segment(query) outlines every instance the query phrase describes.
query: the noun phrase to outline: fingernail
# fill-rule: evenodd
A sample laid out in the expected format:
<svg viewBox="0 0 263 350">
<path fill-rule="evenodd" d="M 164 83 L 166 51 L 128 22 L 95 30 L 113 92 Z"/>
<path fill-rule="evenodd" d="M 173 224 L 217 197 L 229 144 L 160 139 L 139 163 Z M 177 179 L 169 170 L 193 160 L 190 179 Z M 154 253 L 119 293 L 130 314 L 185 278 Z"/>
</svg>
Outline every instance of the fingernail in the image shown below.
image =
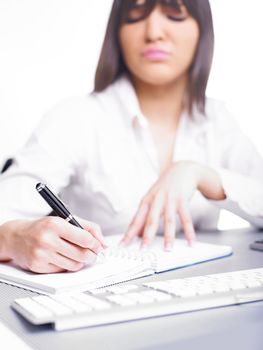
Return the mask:
<svg viewBox="0 0 263 350">
<path fill-rule="evenodd" d="M 120 241 L 118 245 L 120 247 L 125 247 L 126 245 L 127 244 L 123 241 Z"/>
<path fill-rule="evenodd" d="M 189 241 L 188 239 L 188 244 L 191 248 L 192 247 L 195 245 L 195 240 L 194 239 L 190 239 Z"/>
<path fill-rule="evenodd" d="M 174 246 L 170 243 L 166 243 L 165 246 L 165 251 L 172 251 L 173 247 Z"/>
<path fill-rule="evenodd" d="M 140 248 L 140 250 L 146 250 L 148 248 L 148 244 L 146 243 L 141 243 Z"/>
</svg>

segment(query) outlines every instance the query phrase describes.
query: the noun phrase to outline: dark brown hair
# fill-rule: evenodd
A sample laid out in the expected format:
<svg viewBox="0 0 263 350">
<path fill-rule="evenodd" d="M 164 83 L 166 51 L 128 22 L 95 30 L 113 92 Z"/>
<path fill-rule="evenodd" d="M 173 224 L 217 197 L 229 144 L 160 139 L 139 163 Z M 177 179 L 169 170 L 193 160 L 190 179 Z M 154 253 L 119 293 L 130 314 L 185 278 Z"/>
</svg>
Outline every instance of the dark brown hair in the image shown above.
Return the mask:
<svg viewBox="0 0 263 350">
<path fill-rule="evenodd" d="M 205 92 L 210 72 L 213 55 L 214 45 L 214 34 L 211 10 L 209 0 L 183 0 L 183 3 L 186 7 L 189 13 L 197 22 L 199 26 L 200 36 L 198 45 L 193 62 L 190 68 L 189 73 L 188 98 L 188 110 L 191 115 L 193 107 L 196 103 L 198 110 L 204 113 L 205 109 Z M 119 42 L 119 31 L 120 27 L 123 22 L 122 14 L 124 4 L 132 0 L 114 0 L 99 60 L 96 72 L 95 81 L 95 87 L 94 91 L 99 92 L 105 89 L 117 79 L 121 75 L 128 70 L 122 58 Z"/>
</svg>

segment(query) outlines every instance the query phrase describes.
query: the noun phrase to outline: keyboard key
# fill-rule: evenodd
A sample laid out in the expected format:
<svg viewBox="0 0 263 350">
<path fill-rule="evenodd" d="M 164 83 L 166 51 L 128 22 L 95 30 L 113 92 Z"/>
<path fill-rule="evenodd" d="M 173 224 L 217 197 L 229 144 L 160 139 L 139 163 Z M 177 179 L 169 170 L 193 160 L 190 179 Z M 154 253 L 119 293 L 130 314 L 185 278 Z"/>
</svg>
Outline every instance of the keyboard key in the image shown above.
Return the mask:
<svg viewBox="0 0 263 350">
<path fill-rule="evenodd" d="M 213 294 L 214 291 L 212 287 L 211 288 L 211 284 L 210 286 L 204 285 L 205 286 L 200 286 L 196 288 L 196 291 L 198 295 L 206 295 Z"/>
<path fill-rule="evenodd" d="M 179 290 L 175 291 L 175 295 L 179 297 L 184 298 L 193 297 L 197 295 L 197 294 L 196 290 L 194 290 L 190 288 L 186 288 Z"/>
<path fill-rule="evenodd" d="M 127 291 L 135 290 L 139 288 L 138 285 L 134 284 L 128 284 L 126 285 L 122 285 L 122 288 L 126 290 Z"/>
<path fill-rule="evenodd" d="M 152 288 L 152 289 L 160 291 L 169 293 L 169 292 L 173 291 L 174 287 L 170 283 L 160 282 L 156 282 L 158 283 L 142 284 L 146 287 Z"/>
<path fill-rule="evenodd" d="M 162 292 L 165 292 L 171 295 L 179 297 L 191 297 L 196 295 L 197 293 L 195 289 L 185 286 L 185 284 L 184 284 L 180 286 L 174 286 L 169 283 L 167 284 L 164 283 L 158 287 L 158 290 Z"/>
<path fill-rule="evenodd" d="M 143 283 L 143 286 L 150 288 L 155 289 L 157 290 L 163 288 L 161 287 L 167 286 L 167 283 L 160 281 L 156 282 Z"/>
<path fill-rule="evenodd" d="M 216 282 L 218 283 L 213 283 L 212 286 L 212 288 L 215 293 L 228 292 L 230 289 L 229 285 L 228 285 L 224 283 Z"/>
<path fill-rule="evenodd" d="M 128 297 L 140 304 L 148 304 L 153 302 L 156 300 L 151 296 L 147 295 L 146 296 L 144 292 L 139 293 L 140 292 L 136 293 L 131 293 L 127 294 L 127 298 Z"/>
<path fill-rule="evenodd" d="M 91 311 L 92 309 L 90 306 L 68 295 L 58 295 L 58 296 L 51 297 L 58 302 L 70 308 L 76 312 L 82 313 L 85 312 Z"/>
<path fill-rule="evenodd" d="M 74 294 L 74 298 L 86 304 L 95 310 L 105 310 L 110 308 L 111 306 L 109 302 L 104 301 L 92 296 L 85 293 L 77 293 L 79 294 Z"/>
<path fill-rule="evenodd" d="M 111 286 L 106 288 L 105 287 L 106 292 L 109 292 L 113 294 L 123 294 L 127 292 L 127 290 L 121 286 Z"/>
<path fill-rule="evenodd" d="M 106 292 L 105 288 L 99 288 L 97 289 L 89 290 L 89 294 L 96 295 L 102 295 L 106 293 Z"/>
<path fill-rule="evenodd" d="M 166 293 L 163 293 L 159 291 L 153 290 L 150 290 L 142 292 L 143 295 L 153 298 L 156 301 L 167 301 L 172 299 L 172 296 Z"/>
<path fill-rule="evenodd" d="M 43 319 L 47 319 L 52 318 L 53 314 L 51 311 L 44 307 L 40 305 L 32 299 L 28 298 L 20 298 L 22 299 L 18 299 L 14 302 L 17 304 L 21 307 L 26 310 L 35 317 L 38 318 Z"/>
<path fill-rule="evenodd" d="M 109 301 L 121 306 L 131 306 L 136 304 L 136 301 L 126 296 L 122 295 L 112 295 L 110 296 L 109 296 L 105 299 L 109 300 Z"/>
<path fill-rule="evenodd" d="M 258 280 L 256 278 L 254 279 L 248 279 L 245 281 L 244 282 L 245 285 L 249 288 L 257 287 L 261 287 L 262 285 L 262 283 Z"/>
<path fill-rule="evenodd" d="M 73 310 L 63 305 L 51 298 L 47 296 L 36 296 L 38 297 L 33 297 L 33 300 L 45 307 L 49 310 L 53 312 L 55 315 L 59 316 L 63 316 L 72 314 Z"/>
<path fill-rule="evenodd" d="M 238 290 L 245 289 L 246 287 L 246 286 L 242 281 L 238 280 L 233 280 L 228 282 L 229 287 L 233 290 Z"/>
</svg>

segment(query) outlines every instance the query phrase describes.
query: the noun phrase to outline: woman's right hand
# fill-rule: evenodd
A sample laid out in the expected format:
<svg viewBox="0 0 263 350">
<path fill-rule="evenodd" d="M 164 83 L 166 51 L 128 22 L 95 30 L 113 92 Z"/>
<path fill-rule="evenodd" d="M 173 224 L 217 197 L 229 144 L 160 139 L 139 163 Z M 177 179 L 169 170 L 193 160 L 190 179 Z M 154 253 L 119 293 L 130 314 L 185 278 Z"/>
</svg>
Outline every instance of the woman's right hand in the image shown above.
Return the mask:
<svg viewBox="0 0 263 350">
<path fill-rule="evenodd" d="M 24 269 L 39 273 L 51 273 L 65 271 L 76 271 L 82 268 L 86 264 L 91 264 L 95 263 L 97 254 L 106 247 L 99 225 L 77 218 L 85 230 L 74 226 L 59 217 L 46 217 L 33 221 L 23 220 L 10 221 L 0 226 L 0 260 L 13 260 L 13 262 Z"/>
</svg>

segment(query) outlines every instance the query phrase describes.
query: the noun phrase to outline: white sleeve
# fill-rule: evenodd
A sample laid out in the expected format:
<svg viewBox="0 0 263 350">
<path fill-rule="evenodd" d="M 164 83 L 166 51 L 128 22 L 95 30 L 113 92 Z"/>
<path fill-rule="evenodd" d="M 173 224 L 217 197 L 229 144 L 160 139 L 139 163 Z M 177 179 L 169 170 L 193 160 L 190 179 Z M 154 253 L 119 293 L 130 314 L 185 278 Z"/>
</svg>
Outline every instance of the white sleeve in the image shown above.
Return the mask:
<svg viewBox="0 0 263 350">
<path fill-rule="evenodd" d="M 218 169 L 219 175 L 220 175 L 224 190 L 227 198 L 222 201 L 214 201 L 220 208 L 228 210 L 248 221 L 252 225 L 263 229 L 263 187 L 262 183 L 248 176 L 245 176 L 236 172 L 225 169 Z"/>
<path fill-rule="evenodd" d="M 80 125 L 82 118 L 81 114 L 85 114 L 86 110 L 86 102 L 82 103 L 74 98 L 59 103 L 46 114 L 26 144 L 14 157 L 14 164 L 5 173 L 0 176 L 0 224 L 12 219 L 29 218 L 36 218 L 47 215 L 51 210 L 34 188 L 38 182 L 43 182 L 49 185 L 55 193 L 60 193 L 61 190 L 72 183 L 76 175 L 76 171 L 83 143 L 90 139 L 88 129 Z M 84 139 L 84 129 L 86 129 Z"/>
<path fill-rule="evenodd" d="M 248 221 L 253 225 L 259 227 L 263 227 L 263 159 L 256 148 L 244 133 L 242 132 L 237 124 L 225 108 L 220 108 L 220 113 L 217 114 L 217 121 L 214 126 L 214 135 L 217 145 L 218 154 L 220 161 L 216 170 L 220 176 L 227 199 L 220 201 L 211 201 L 221 208 L 228 210 Z"/>
</svg>

